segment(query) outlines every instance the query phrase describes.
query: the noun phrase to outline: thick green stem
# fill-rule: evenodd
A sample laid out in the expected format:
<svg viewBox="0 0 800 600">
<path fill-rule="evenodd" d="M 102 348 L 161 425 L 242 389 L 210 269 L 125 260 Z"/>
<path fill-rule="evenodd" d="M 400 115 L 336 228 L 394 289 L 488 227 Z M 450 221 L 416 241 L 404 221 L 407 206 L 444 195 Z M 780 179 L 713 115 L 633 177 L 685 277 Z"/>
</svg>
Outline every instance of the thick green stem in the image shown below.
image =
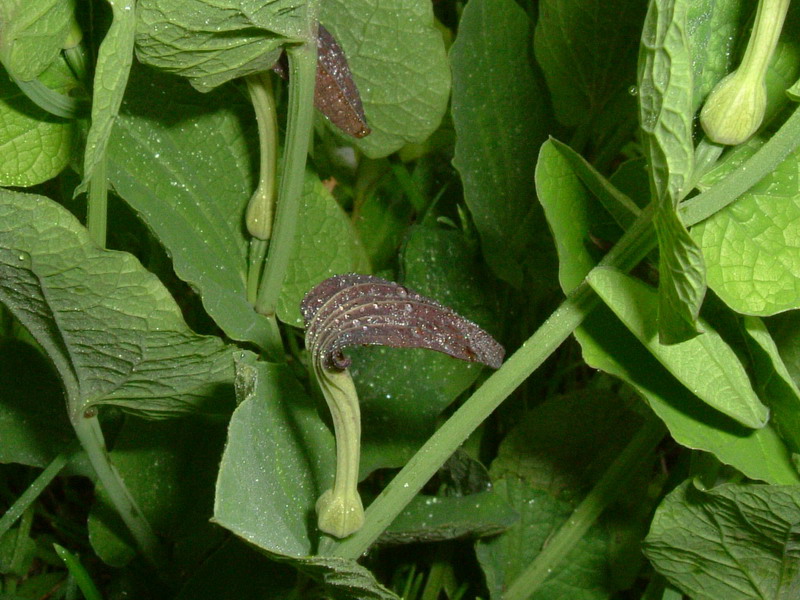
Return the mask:
<svg viewBox="0 0 800 600">
<path fill-rule="evenodd" d="M 680 208 L 682 220 L 687 227 L 703 221 L 737 199 L 741 195 L 771 172 L 791 153 L 797 149 L 800 144 L 800 107 L 798 107 L 776 133 L 749 159 L 736 170 L 709 190 L 683 203 Z"/>
<path fill-rule="evenodd" d="M 764 79 L 771 58 L 777 45 L 790 2 L 786 0 L 760 0 L 754 22 L 754 27 L 749 41 L 740 65 L 739 70 L 751 73 L 760 80 Z"/>
<path fill-rule="evenodd" d="M 33 503 L 49 484 L 58 474 L 68 462 L 68 456 L 65 452 L 56 456 L 51 462 L 37 477 L 19 497 L 9 509 L 5 512 L 0 520 L 0 539 L 6 533 L 21 516 L 28 507 Z"/>
<path fill-rule="evenodd" d="M 316 44 L 313 36 L 310 41 L 287 49 L 290 75 L 287 137 L 282 163 L 277 205 L 272 238 L 264 270 L 259 287 L 256 309 L 259 313 L 269 316 L 274 315 L 294 244 L 297 222 L 305 175 L 305 167 L 313 121 L 313 101 L 316 79 L 316 65 L 317 55 Z"/>
<path fill-rule="evenodd" d="M 555 567 L 565 559 L 570 551 L 610 503 L 616 499 L 623 485 L 638 468 L 666 433 L 663 424 L 654 417 L 649 417 L 631 441 L 616 459 L 562 527 L 552 536 L 533 562 L 524 570 L 510 586 L 504 596 L 504 600 L 524 600 L 532 596 L 551 574 Z"/>
<path fill-rule="evenodd" d="M 98 478 L 112 504 L 131 533 L 143 555 L 158 571 L 164 565 L 162 549 L 148 522 L 137 505 L 119 474 L 111 463 L 106 450 L 102 432 L 97 417 L 79 410 L 71 412 L 70 419 L 77 436 Z"/>
<path fill-rule="evenodd" d="M 105 248 L 107 233 L 107 197 L 108 193 L 106 171 L 106 158 L 104 154 L 95 167 L 91 178 L 88 184 L 87 213 L 87 228 L 91 239 L 101 248 Z"/>
<path fill-rule="evenodd" d="M 570 293 L 567 298 L 545 322 L 445 423 L 412 458 L 368 508 L 364 526 L 351 537 L 338 543 L 328 540 L 320 546 L 320 553 L 357 559 L 378 537 L 458 447 L 575 329 L 600 301 L 585 282 Z M 717 185 L 686 204 L 683 213 L 684 223 L 691 225 L 713 214 L 708 205 L 713 204 L 716 210 L 740 196 L 774 169 L 786 156 L 800 145 L 800 107 L 778 132 L 736 172 Z M 611 266 L 627 272 L 654 247 L 654 234 L 652 226 L 653 204 L 643 210 L 634 224 L 601 262 L 599 266 Z M 736 185 L 727 183 L 733 177 Z"/>
</svg>

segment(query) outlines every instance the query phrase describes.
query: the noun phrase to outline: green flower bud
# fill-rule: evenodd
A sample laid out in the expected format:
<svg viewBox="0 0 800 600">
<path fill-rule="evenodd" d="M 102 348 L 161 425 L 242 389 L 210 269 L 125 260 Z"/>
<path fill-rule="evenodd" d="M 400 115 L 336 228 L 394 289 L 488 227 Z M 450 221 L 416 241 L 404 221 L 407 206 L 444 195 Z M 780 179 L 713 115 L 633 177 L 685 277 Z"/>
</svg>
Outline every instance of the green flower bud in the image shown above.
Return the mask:
<svg viewBox="0 0 800 600">
<path fill-rule="evenodd" d="M 249 234 L 260 240 L 270 240 L 274 215 L 275 195 L 275 185 L 277 165 L 277 122 L 275 102 L 269 73 L 261 73 L 246 77 L 249 92 L 256 116 L 259 135 L 260 159 L 260 170 L 258 186 L 248 204 L 245 217 L 245 221 Z"/>
<path fill-rule="evenodd" d="M 271 180 L 264 185 L 259 185 L 249 201 L 246 212 L 246 225 L 249 233 L 254 237 L 263 240 L 270 240 L 273 220 L 274 198 L 274 190 Z"/>
<path fill-rule="evenodd" d="M 701 112 L 700 120 L 704 130 L 709 138 L 716 143 L 732 145 L 743 143 L 758 130 L 763 120 L 766 106 L 766 74 L 769 63 L 775 50 L 789 5 L 789 0 L 760 0 L 752 33 L 739 68 L 728 75 L 717 84 L 709 95 Z"/>
</svg>

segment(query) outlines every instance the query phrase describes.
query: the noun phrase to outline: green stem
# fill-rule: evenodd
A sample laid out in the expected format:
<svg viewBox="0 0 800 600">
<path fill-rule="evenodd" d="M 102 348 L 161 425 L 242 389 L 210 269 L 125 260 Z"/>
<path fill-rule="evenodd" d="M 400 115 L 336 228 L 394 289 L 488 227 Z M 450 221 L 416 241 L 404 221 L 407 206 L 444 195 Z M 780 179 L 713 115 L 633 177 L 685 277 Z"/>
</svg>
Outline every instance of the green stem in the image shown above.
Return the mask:
<svg viewBox="0 0 800 600">
<path fill-rule="evenodd" d="M 585 282 L 570 292 L 566 299 L 535 333 L 459 408 L 413 457 L 367 509 L 364 526 L 352 536 L 338 543 L 326 539 L 320 546 L 320 553 L 356 559 L 369 547 L 463 441 L 567 338 L 600 301 Z M 688 225 L 697 223 L 737 198 L 774 169 L 786 156 L 800 145 L 800 106 L 779 131 L 737 171 L 706 192 L 685 203 L 682 220 Z M 602 260 L 599 266 L 611 266 L 627 272 L 654 247 L 654 233 L 652 228 L 653 206 L 652 202 L 640 215 L 631 228 Z"/>
<path fill-rule="evenodd" d="M 313 98 L 315 89 L 317 52 L 315 40 L 287 48 L 290 75 L 287 135 L 281 170 L 277 207 L 272 238 L 263 274 L 259 287 L 256 309 L 259 313 L 269 316 L 274 315 L 294 244 L 297 222 L 305 175 L 305 167 L 313 121 Z"/>
<path fill-rule="evenodd" d="M 23 568 L 27 553 L 27 546 L 26 541 L 29 539 L 33 521 L 34 511 L 30 508 L 23 512 L 22 518 L 14 540 L 14 544 L 9 563 L 9 572 L 16 573 L 24 572 Z"/>
<path fill-rule="evenodd" d="M 333 485 L 322 494 L 316 504 L 319 529 L 327 534 L 340 538 L 346 537 L 360 528 L 364 520 L 364 510 L 358 490 L 358 480 L 360 456 L 361 428 L 359 400 L 351 377 L 348 371 L 326 371 L 315 357 L 314 362 L 314 371 L 332 417 L 336 442 L 336 466 Z M 318 356 L 317 349 L 312 347 L 312 356 Z"/>
<path fill-rule="evenodd" d="M 255 238 L 266 241 L 271 237 L 274 212 L 278 138 L 277 112 L 269 73 L 260 73 L 246 78 L 249 93 L 256 116 L 259 140 L 260 163 L 259 180 L 257 187 L 248 205 L 246 213 L 246 223 L 249 233 Z"/>
<path fill-rule="evenodd" d="M 789 0 L 759 0 L 753 30 L 738 70 L 748 73 L 753 73 L 753 77 L 759 81 L 763 81 L 770 60 L 778 43 L 789 5 Z"/>
<path fill-rule="evenodd" d="M 250 304 L 255 305 L 257 297 L 259 281 L 263 267 L 268 245 L 267 241 L 253 237 L 250 241 L 248 256 L 247 291 L 247 299 Z"/>
<path fill-rule="evenodd" d="M 97 416 L 88 416 L 81 411 L 72 411 L 70 419 L 77 436 L 94 470 L 110 501 L 129 530 L 144 556 L 159 571 L 163 564 L 163 553 L 159 543 L 149 524 L 125 485 L 124 481 L 111 463 L 105 447 L 102 431 Z"/>
<path fill-rule="evenodd" d="M 680 208 L 682 220 L 687 227 L 703 221 L 734 201 L 778 166 L 786 157 L 800 146 L 800 107 L 797 107 L 783 125 L 756 153 L 735 171 L 707 191 L 683 203 Z"/>
<path fill-rule="evenodd" d="M 102 600 L 102 597 L 88 573 L 77 556 L 73 554 L 55 542 L 53 546 L 57 554 L 61 559 L 74 579 L 78 587 L 83 594 L 86 600 Z"/>
<path fill-rule="evenodd" d="M 524 600 L 532 596 L 552 573 L 555 567 L 565 559 L 571 550 L 610 503 L 616 499 L 623 485 L 637 469 L 665 434 L 665 428 L 659 420 L 651 416 L 615 460 L 561 528 L 552 536 L 533 562 L 514 580 L 504 596 L 504 600 Z"/>
<path fill-rule="evenodd" d="M 91 239 L 101 248 L 105 248 L 106 244 L 107 230 L 107 193 L 106 158 L 104 154 L 95 167 L 91 178 L 88 184 L 87 215 L 87 228 Z"/>
<path fill-rule="evenodd" d="M 0 519 L 0 539 L 7 532 L 20 517 L 28 507 L 32 505 L 39 496 L 49 484 L 58 474 L 68 462 L 68 456 L 65 452 L 56 456 L 19 497 Z"/>
</svg>

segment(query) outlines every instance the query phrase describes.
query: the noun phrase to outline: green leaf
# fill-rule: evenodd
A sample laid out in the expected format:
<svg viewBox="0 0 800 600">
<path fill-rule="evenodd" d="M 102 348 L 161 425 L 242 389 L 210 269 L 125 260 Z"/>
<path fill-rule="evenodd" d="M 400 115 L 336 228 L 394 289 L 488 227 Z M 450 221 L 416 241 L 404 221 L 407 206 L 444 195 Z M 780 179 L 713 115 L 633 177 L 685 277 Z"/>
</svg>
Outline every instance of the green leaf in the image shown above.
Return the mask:
<svg viewBox="0 0 800 600">
<path fill-rule="evenodd" d="M 0 164 L 0 185 L 27 187 L 41 183 L 59 174 L 68 163 L 75 134 L 74 123 L 49 114 L 31 102 L 9 78 L 6 72 L 0 66 L 0 151 L 4 157 Z M 67 93 L 76 85 L 64 60 L 58 60 L 40 78 L 54 89 Z"/>
<path fill-rule="evenodd" d="M 706 403 L 748 427 L 759 428 L 765 426 L 769 413 L 767 408 L 762 404 L 753 390 L 746 372 L 733 351 L 710 325 L 701 320 L 705 334 L 682 343 L 668 346 L 658 343 L 655 325 L 658 298 L 654 290 L 638 280 L 613 269 L 599 268 L 589 273 L 588 280 L 594 290 L 625 325 L 664 367 L 699 398 Z"/>
<path fill-rule="evenodd" d="M 666 425 L 677 442 L 691 448 L 701 449 L 714 453 L 723 463 L 732 465 L 750 477 L 776 483 L 793 483 L 800 480 L 791 463 L 788 451 L 771 425 L 755 431 L 745 428 L 700 401 L 661 366 L 606 307 L 597 307 L 575 334 L 582 347 L 584 359 L 590 366 L 601 369 L 622 379 L 634 387 Z M 604 210 L 590 196 L 561 154 L 550 143 L 543 145 L 535 177 L 538 192 L 556 241 L 560 262 L 559 276 L 564 291 L 568 292 L 580 283 L 597 262 L 586 241 L 598 215 L 605 216 Z"/>
<path fill-rule="evenodd" d="M 347 350 L 353 361 L 351 368 L 362 408 L 362 448 L 361 477 L 378 468 L 402 466 L 434 431 L 437 415 L 478 378 L 481 369 L 478 365 L 457 360 L 442 354 L 420 349 L 398 349 L 383 347 Z M 488 275 L 477 263 L 476 252 L 460 232 L 428 226 L 412 228 L 403 253 L 404 284 L 423 295 L 437 300 L 492 332 L 497 321 L 492 290 L 486 283 Z"/>
<path fill-rule="evenodd" d="M 778 484 L 800 484 L 800 478 L 793 466 L 788 450 L 771 424 L 757 430 L 747 429 L 701 401 L 664 369 L 652 355 L 644 351 L 632 334 L 617 320 L 611 311 L 603 307 L 596 310 L 576 332 L 576 337 L 581 345 L 584 359 L 589 365 L 611 374 L 632 385 L 665 424 L 676 442 L 684 446 L 713 453 L 721 462 L 732 466 L 751 478 Z"/>
<path fill-rule="evenodd" d="M 221 531 L 210 524 L 214 485 L 225 436 L 224 423 L 194 418 L 156 422 L 128 418 L 115 440 L 111 460 L 147 520 L 161 536 L 175 543 L 173 560 L 187 570 L 200 563 L 211 550 L 220 543 Z M 105 563 L 118 567 L 123 566 L 136 555 L 136 546 L 117 512 L 101 487 L 89 515 L 88 528 L 92 548 Z"/>
<path fill-rule="evenodd" d="M 644 158 L 639 157 L 623 162 L 609 178 L 610 183 L 614 185 L 619 191 L 625 194 L 634 201 L 639 208 L 643 208 L 650 202 L 649 179 L 646 162 Z"/>
<path fill-rule="evenodd" d="M 594 390 L 590 393 L 572 394 L 547 401 L 528 412 L 503 441 L 491 468 L 492 477 L 500 478 L 495 489 L 505 491 L 513 508 L 520 513 L 520 520 L 507 531 L 496 538 L 479 542 L 477 552 L 493 598 L 503 597 L 501 591 L 511 585 L 537 556 L 550 537 L 573 515 L 572 510 L 598 481 L 641 426 L 642 419 L 630 410 L 618 396 Z M 637 539 L 629 530 L 638 528 L 641 535 L 648 517 L 648 510 L 637 512 L 635 506 L 647 505 L 648 478 L 655 454 L 640 457 L 642 475 L 626 485 L 617 502 L 600 521 L 595 522 L 584 536 L 565 555 L 557 568 L 536 591 L 535 598 L 607 598 L 614 590 L 611 573 L 614 558 L 609 554 L 611 539 L 624 539 L 615 551 L 625 556 L 637 546 Z M 615 511 L 626 515 L 626 523 L 621 525 Z"/>
<path fill-rule="evenodd" d="M 500 495 L 493 491 L 485 491 L 464 496 L 428 496 L 418 495 L 391 524 L 378 541 L 379 544 L 401 544 L 450 540 L 468 537 L 486 537 L 501 533 L 518 520 L 518 515 Z"/>
<path fill-rule="evenodd" d="M 676 586 L 696 600 L 796 598 L 800 592 L 800 554 L 796 542 L 800 518 L 800 488 L 796 486 L 740 485 L 726 484 L 705 492 L 696 488 L 690 482 L 685 482 L 666 497 L 656 512 L 650 533 L 646 541 L 645 552 L 657 570 Z"/>
<path fill-rule="evenodd" d="M 527 413 L 504 439 L 491 466 L 491 475 L 496 478 L 520 478 L 535 487 L 576 503 L 583 491 L 589 488 L 601 477 L 611 461 L 625 446 L 641 425 L 641 419 L 614 394 L 594 391 L 590 393 L 575 393 L 545 402 Z"/>
<path fill-rule="evenodd" d="M 49 67 L 55 60 L 63 47 L 69 33 L 74 8 L 74 0 L 4 0 L 0 5 L 0 61 L 7 71 L 17 78 L 26 81 L 34 79 Z"/>
<path fill-rule="evenodd" d="M 77 188 L 76 193 L 84 190 L 86 185 L 93 176 L 98 164 L 104 159 L 108 143 L 124 94 L 132 63 L 136 21 L 135 0 L 107 0 L 112 7 L 113 20 L 98 50 L 92 94 L 91 125 L 87 135 L 84 159 L 83 183 Z"/>
<path fill-rule="evenodd" d="M 370 158 L 385 156 L 401 148 L 405 143 L 421 143 L 437 128 L 446 109 L 450 85 L 450 76 L 441 33 L 435 28 L 431 4 L 423 0 L 396 0 L 377 2 L 373 0 L 332 0 L 321 3 L 320 20 L 335 37 L 344 51 L 362 99 L 371 134 L 360 140 L 349 140 Z M 161 0 L 140 0 L 138 9 L 137 54 L 142 62 L 187 77 L 198 90 L 207 91 L 231 79 L 266 70 L 274 65 L 284 44 L 305 39 L 307 28 L 306 2 L 298 0 L 281 0 L 265 4 L 257 0 L 226 0 L 222 2 Z"/>
<path fill-rule="evenodd" d="M 738 312 L 752 315 L 765 316 L 800 307 L 800 231 L 792 225 L 800 220 L 800 184 L 797 177 L 797 170 L 800 163 L 800 150 L 791 154 L 768 175 L 729 205 L 692 229 L 692 236 L 700 246 L 706 259 L 708 284 L 726 304 Z M 755 140 L 746 145 L 735 149 L 730 157 L 703 179 L 702 187 L 710 186 L 733 172 L 763 144 L 760 140 Z"/>
<path fill-rule="evenodd" d="M 389 195 L 379 193 L 375 193 L 368 196 L 353 212 L 353 224 L 363 245 L 373 272 L 389 268 L 393 263 L 402 244 L 404 235 L 414 217 L 414 209 L 405 197 L 398 194 Z"/>
<path fill-rule="evenodd" d="M 476 553 L 492 599 L 501 600 L 506 589 L 536 557 L 549 538 L 572 514 L 572 505 L 530 485 L 521 479 L 510 477 L 498 481 L 495 485 L 496 492 L 507 500 L 520 516 L 519 522 L 504 533 L 494 538 L 479 541 L 476 546 Z M 555 600 L 565 598 L 577 600 L 605 600 L 610 596 L 606 554 L 609 538 L 603 526 L 596 523 L 572 550 L 563 564 L 536 592 L 536 600 Z"/>
<path fill-rule="evenodd" d="M 747 343 L 753 363 L 753 369 L 760 395 L 772 411 L 772 422 L 793 453 L 800 453 L 800 390 L 792 379 L 769 332 L 761 319 L 754 317 L 743 317 Z"/>
<path fill-rule="evenodd" d="M 705 265 L 702 251 L 681 221 L 677 213 L 672 207 L 662 204 L 655 214 L 654 223 L 659 245 L 659 293 L 657 317 L 659 342 L 664 345 L 675 344 L 688 340 L 702 333 L 697 321 L 706 290 Z"/>
<path fill-rule="evenodd" d="M 108 176 L 118 194 L 138 213 L 171 255 L 176 275 L 199 290 L 206 311 L 231 338 L 263 346 L 269 338 L 268 321 L 255 312 L 246 299 L 247 244 L 243 224 L 245 207 L 255 186 L 252 163 L 254 152 L 247 143 L 255 139 L 255 132 L 244 128 L 242 123 L 253 122 L 251 108 L 229 89 L 201 96 L 178 78 L 161 75 L 154 71 L 134 68 L 131 73 L 130 88 L 112 132 L 107 159 Z"/>
<path fill-rule="evenodd" d="M 496 274 L 516 287 L 537 284 L 543 296 L 549 288 L 553 273 L 551 242 L 546 233 L 530 179 L 538 148 L 545 140 L 548 121 L 545 96 L 534 77 L 528 60 L 529 32 L 527 15 L 513 0 L 474 0 L 465 7 L 456 41 L 451 50 L 451 59 L 454 76 L 452 110 L 457 138 L 453 163 L 460 173 L 466 202 L 480 236 L 486 260 Z"/>
<path fill-rule="evenodd" d="M 787 95 L 794 101 L 800 100 L 800 80 L 798 80 L 788 89 L 786 91 Z"/>
<path fill-rule="evenodd" d="M 627 196 L 618 190 L 609 180 L 604 177 L 587 161 L 570 147 L 552 138 L 546 143 L 553 146 L 569 164 L 573 172 L 580 180 L 594 195 L 621 228 L 626 229 L 633 223 L 640 212 L 639 207 Z M 550 152 L 550 148 L 546 152 L 543 147 L 540 153 Z M 547 158 L 543 161 L 551 160 Z"/>
<path fill-rule="evenodd" d="M 306 1 L 302 0 L 278 0 L 267 3 L 259 0 L 225 0 L 218 2 L 203 0 L 139 0 L 137 9 L 136 51 L 140 61 L 163 70 L 187 77 L 195 88 L 205 92 L 232 79 L 267 70 L 274 65 L 284 44 L 305 39 L 308 30 Z"/>
<path fill-rule="evenodd" d="M 776 316 L 767 320 L 769 330 L 790 376 L 795 384 L 800 384 L 800 311 L 790 311 Z"/>
<path fill-rule="evenodd" d="M 78 221 L 62 207 L 43 197 L 0 190 L 0 299 L 37 339 L 55 365 L 61 377 L 73 416 L 98 403 L 118 404 L 131 411 L 158 417 L 198 411 L 221 412 L 230 397 L 224 386 L 232 381 L 232 351 L 218 339 L 195 335 L 183 321 L 180 310 L 161 282 L 130 255 L 98 249 Z"/>
<path fill-rule="evenodd" d="M 237 362 L 237 393 L 240 403 L 230 422 L 227 441 L 218 476 L 213 520 L 268 554 L 290 562 L 323 582 L 337 598 L 364 598 L 397 599 L 394 595 L 378 584 L 367 570 L 353 561 L 338 558 L 310 555 L 320 536 L 312 516 L 317 498 L 331 484 L 334 468 L 334 439 L 317 414 L 314 404 L 286 366 L 254 361 L 251 354 Z"/>
<path fill-rule="evenodd" d="M 40 353 L 28 344 L 12 340 L 0 341 L 0 387 L 3 391 L 0 400 L 0 439 L 4 440 L 0 447 L 0 463 L 18 463 L 45 468 L 58 454 L 67 450 L 75 435 L 68 419 L 61 396 L 60 384 L 51 367 Z"/>
<path fill-rule="evenodd" d="M 550 89 L 555 115 L 561 123 L 568 126 L 591 124 L 603 113 L 612 97 L 621 90 L 629 86 L 634 79 L 637 47 L 644 11 L 644 3 L 637 0 L 609 3 L 587 1 L 581 2 L 565 2 L 561 0 L 546 0 L 538 4 L 539 15 L 535 30 L 534 45 L 537 60 L 543 71 Z"/>
<path fill-rule="evenodd" d="M 305 326 L 300 311 L 300 303 L 306 293 L 323 280 L 334 275 L 355 272 L 367 272 L 367 260 L 364 250 L 347 215 L 315 175 L 307 171 L 294 246 L 277 307 L 277 316 L 283 322 L 298 327 Z"/>
<path fill-rule="evenodd" d="M 450 89 L 450 71 L 441 32 L 434 26 L 433 5 L 426 0 L 329 0 L 321 3 L 320 20 L 335 37 L 343 49 L 363 102 L 364 110 L 372 133 L 362 139 L 349 141 L 369 157 L 375 158 L 388 155 L 408 143 L 422 143 L 437 129 L 447 107 Z"/>
<path fill-rule="evenodd" d="M 402 466 L 435 430 L 436 418 L 449 404 L 472 384 L 480 373 L 480 367 L 444 355 L 421 349 L 353 348 L 347 352 L 354 362 L 350 369 L 357 389 L 362 410 L 362 453 L 360 465 L 360 478 L 365 477 L 376 469 Z"/>
<path fill-rule="evenodd" d="M 537 193 L 554 238 L 559 262 L 559 281 L 564 292 L 568 293 L 582 282 L 585 277 L 600 259 L 600 253 L 590 253 L 589 234 L 606 222 L 610 222 L 611 218 L 599 203 L 594 200 L 582 183 L 572 164 L 553 141 L 549 140 L 542 145 L 534 176 Z M 619 232 L 619 228 L 610 223 L 613 232 Z"/>
<path fill-rule="evenodd" d="M 258 599 L 265 600 L 283 600 L 291 596 L 297 573 L 290 566 L 272 561 L 236 538 L 230 538 L 225 543 L 203 562 L 183 586 L 175 600 L 219 600 L 228 596 L 235 590 L 236 599 L 244 600 Z"/>
<path fill-rule="evenodd" d="M 688 5 L 686 31 L 691 52 L 693 72 L 692 114 L 699 108 L 716 83 L 734 68 L 735 52 L 742 31 L 753 12 L 753 4 L 744 0 L 695 0 Z"/>
<path fill-rule="evenodd" d="M 678 343 L 699 334 L 696 321 L 706 288 L 702 255 L 675 213 L 678 202 L 689 190 L 685 189 L 692 174 L 694 159 L 692 136 L 693 97 L 692 60 L 686 32 L 687 7 L 691 4 L 685 0 L 654 0 L 650 5 L 643 32 L 639 61 L 639 88 L 641 129 L 644 153 L 650 166 L 651 194 L 658 207 L 654 220 L 660 248 L 659 272 L 659 337 L 663 343 Z"/>
<path fill-rule="evenodd" d="M 686 12 L 691 3 L 686 0 L 653 0 L 650 4 L 643 31 L 639 60 L 639 91 L 642 146 L 650 167 L 652 195 L 656 202 L 676 205 L 692 173 L 694 154 L 692 139 L 692 63 L 686 32 Z"/>
<path fill-rule="evenodd" d="M 277 555 L 299 557 L 310 555 L 318 534 L 314 520 L 308 518 L 318 497 L 326 489 L 333 473 L 334 439 L 317 414 L 315 405 L 285 366 L 255 361 L 249 357 L 238 360 L 236 368 L 236 385 L 239 404 L 230 422 L 227 441 L 218 476 L 213 520 L 258 547 Z"/>
<path fill-rule="evenodd" d="M 321 581 L 325 585 L 327 594 L 331 594 L 336 600 L 401 600 L 398 596 L 388 590 L 378 583 L 370 571 L 353 560 L 330 556 L 315 556 L 300 563 L 302 569 Z"/>
</svg>

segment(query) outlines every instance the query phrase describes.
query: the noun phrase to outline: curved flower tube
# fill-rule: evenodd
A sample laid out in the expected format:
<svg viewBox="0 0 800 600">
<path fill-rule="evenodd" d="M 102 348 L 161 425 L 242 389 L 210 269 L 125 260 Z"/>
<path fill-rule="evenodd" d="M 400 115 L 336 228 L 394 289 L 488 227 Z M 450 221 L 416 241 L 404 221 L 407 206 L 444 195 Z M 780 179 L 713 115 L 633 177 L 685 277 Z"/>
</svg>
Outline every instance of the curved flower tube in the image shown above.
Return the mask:
<svg viewBox="0 0 800 600">
<path fill-rule="evenodd" d="M 312 289 L 302 301 L 301 308 L 306 324 L 306 345 L 311 355 L 313 369 L 333 418 L 337 452 L 336 469 L 333 487 L 324 492 L 317 502 L 318 525 L 321 530 L 336 537 L 346 537 L 359 529 L 364 522 L 364 509 L 357 489 L 360 453 L 360 410 L 356 391 L 348 370 L 351 360 L 342 353 L 343 348 L 355 345 L 378 345 L 432 349 L 463 360 L 482 363 L 497 369 L 502 364 L 504 349 L 487 333 L 475 324 L 435 301 L 388 280 L 366 275 L 349 274 L 329 278 Z"/>
</svg>

